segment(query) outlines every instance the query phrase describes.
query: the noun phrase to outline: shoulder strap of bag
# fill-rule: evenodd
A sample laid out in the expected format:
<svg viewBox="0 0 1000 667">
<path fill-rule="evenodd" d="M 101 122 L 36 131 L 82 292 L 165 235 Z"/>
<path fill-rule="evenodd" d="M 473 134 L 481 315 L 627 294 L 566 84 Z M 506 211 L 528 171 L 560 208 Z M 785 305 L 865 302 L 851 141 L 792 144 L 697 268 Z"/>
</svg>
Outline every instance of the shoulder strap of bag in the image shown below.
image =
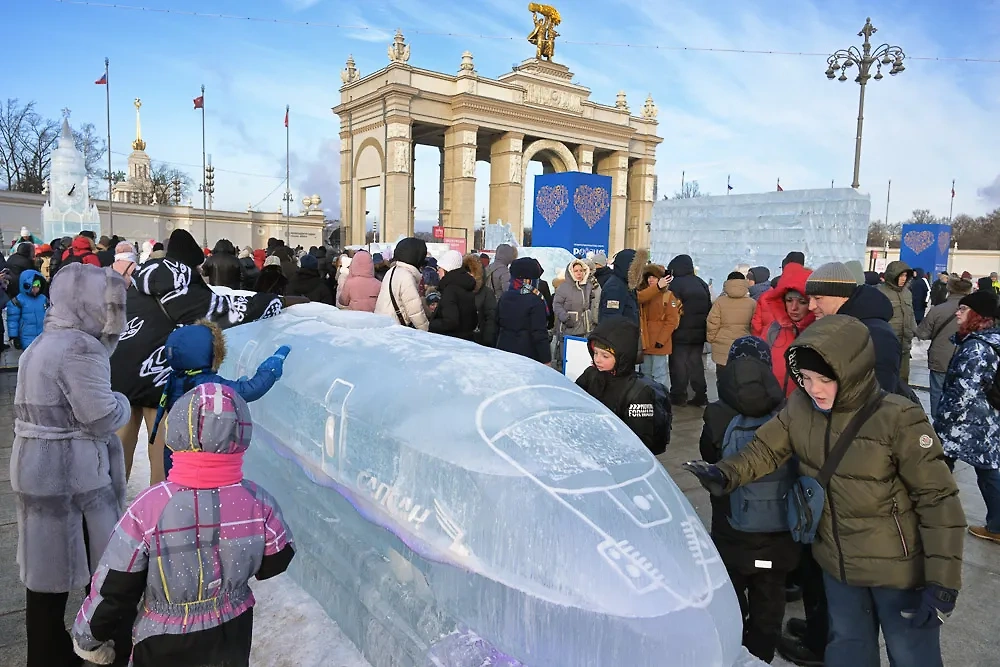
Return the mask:
<svg viewBox="0 0 1000 667">
<path fill-rule="evenodd" d="M 401 325 L 406 326 L 412 326 L 409 322 L 405 320 L 398 305 L 392 286 L 392 280 L 395 276 L 396 269 L 398 268 L 394 267 L 391 270 L 391 274 L 389 277 L 389 283 L 388 285 L 391 304 L 394 310 L 396 318 Z"/>
<path fill-rule="evenodd" d="M 816 478 L 820 485 L 825 488 L 845 455 L 847 450 L 865 423 L 870 419 L 881 404 L 885 393 L 881 391 L 870 400 L 856 413 L 838 439 L 821 468 Z"/>
</svg>

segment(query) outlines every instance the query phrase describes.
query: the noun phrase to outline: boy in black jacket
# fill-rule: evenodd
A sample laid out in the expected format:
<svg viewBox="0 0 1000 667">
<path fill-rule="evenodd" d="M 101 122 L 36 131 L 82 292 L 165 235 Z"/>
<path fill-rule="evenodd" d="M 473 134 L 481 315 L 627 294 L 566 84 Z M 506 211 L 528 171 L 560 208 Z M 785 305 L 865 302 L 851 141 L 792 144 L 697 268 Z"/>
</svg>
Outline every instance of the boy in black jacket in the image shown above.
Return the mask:
<svg viewBox="0 0 1000 667">
<path fill-rule="evenodd" d="M 745 532 L 731 526 L 732 506 L 730 496 L 711 496 L 712 510 L 711 535 L 733 582 L 744 618 L 743 644 L 752 654 L 767 662 L 772 661 L 780 637 L 785 605 L 785 580 L 788 573 L 796 567 L 801 547 L 794 542 L 789 532 Z M 770 350 L 764 340 L 747 335 L 736 340 L 731 347 L 727 364 L 720 370 L 717 381 L 719 400 L 708 405 L 704 413 L 704 427 L 700 440 L 700 452 L 705 461 L 714 463 L 720 460 L 727 430 L 734 418 L 741 416 L 763 422 L 784 403 L 784 393 L 771 370 Z"/>
<path fill-rule="evenodd" d="M 577 380 L 577 384 L 615 413 L 643 442 L 653 453 L 662 452 L 666 434 L 656 432 L 654 414 L 655 393 L 650 385 L 636 393 L 631 390 L 638 379 L 635 371 L 639 334 L 639 327 L 630 320 L 620 316 L 603 317 L 588 338 L 588 347 L 594 363 Z"/>
</svg>

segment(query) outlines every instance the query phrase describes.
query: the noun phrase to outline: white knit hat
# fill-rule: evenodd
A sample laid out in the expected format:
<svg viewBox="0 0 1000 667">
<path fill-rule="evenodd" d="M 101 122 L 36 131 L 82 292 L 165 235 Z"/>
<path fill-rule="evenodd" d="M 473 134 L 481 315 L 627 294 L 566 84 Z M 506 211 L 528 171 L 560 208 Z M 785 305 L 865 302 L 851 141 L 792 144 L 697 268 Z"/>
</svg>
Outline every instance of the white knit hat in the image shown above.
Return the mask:
<svg viewBox="0 0 1000 667">
<path fill-rule="evenodd" d="M 463 262 L 463 257 L 461 253 L 450 248 L 449 250 L 445 251 L 438 260 L 438 267 L 447 272 L 455 270 L 461 267 Z"/>
</svg>

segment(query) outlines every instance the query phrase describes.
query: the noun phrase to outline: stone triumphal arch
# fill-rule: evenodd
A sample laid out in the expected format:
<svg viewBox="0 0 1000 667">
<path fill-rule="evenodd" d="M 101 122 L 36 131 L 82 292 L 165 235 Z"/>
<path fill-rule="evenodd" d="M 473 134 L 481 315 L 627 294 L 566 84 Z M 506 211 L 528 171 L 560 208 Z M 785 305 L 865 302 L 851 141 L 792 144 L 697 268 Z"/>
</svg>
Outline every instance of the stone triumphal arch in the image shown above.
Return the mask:
<svg viewBox="0 0 1000 667">
<path fill-rule="evenodd" d="M 551 61 L 552 47 L 493 80 L 476 72 L 472 54 L 464 53 L 457 73 L 453 75 L 416 68 L 409 64 L 410 48 L 398 30 L 385 68 L 362 77 L 351 57 L 342 73 L 341 103 L 334 108 L 341 122 L 341 222 L 347 244 L 365 243 L 365 211 L 377 212 L 382 240 L 391 241 L 414 232 L 414 144 L 434 146 L 440 150 L 440 225 L 464 229 L 471 244 L 475 220 L 476 161 L 490 162 L 489 220 L 509 222 L 515 237 L 521 239 L 524 223 L 524 201 L 528 161 L 542 160 L 545 172 L 580 171 L 612 177 L 612 194 L 609 250 L 647 246 L 654 194 L 655 150 L 662 139 L 657 136 L 656 106 L 649 97 L 637 115 L 631 113 L 624 93 L 619 93 L 615 105 L 603 105 L 589 100 L 591 90 L 575 82 L 568 67 Z M 366 188 L 380 185 L 378 202 L 368 201 Z"/>
</svg>

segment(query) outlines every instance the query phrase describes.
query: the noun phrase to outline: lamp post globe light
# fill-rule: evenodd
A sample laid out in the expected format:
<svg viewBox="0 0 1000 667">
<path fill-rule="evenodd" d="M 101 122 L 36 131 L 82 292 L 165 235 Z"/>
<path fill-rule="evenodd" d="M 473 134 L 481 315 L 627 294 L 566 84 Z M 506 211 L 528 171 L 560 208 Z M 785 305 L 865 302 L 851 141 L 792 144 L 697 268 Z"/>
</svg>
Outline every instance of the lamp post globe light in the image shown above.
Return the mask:
<svg viewBox="0 0 1000 667">
<path fill-rule="evenodd" d="M 903 62 L 905 56 L 901 47 L 884 43 L 873 50 L 870 39 L 877 30 L 871 23 L 871 19 L 867 18 L 866 23 L 858 35 L 865 38 L 861 50 L 854 46 L 834 52 L 828 59 L 827 79 L 834 80 L 847 81 L 847 69 L 857 66 L 859 72 L 854 81 L 860 84 L 860 93 L 855 152 L 853 188 L 859 188 L 859 175 L 865 93 L 866 86 L 869 79 L 880 80 L 884 78 L 881 69 L 883 65 L 891 66 L 889 74 L 894 76 L 905 70 Z M 872 76 L 871 69 L 874 64 L 876 72 Z"/>
</svg>

